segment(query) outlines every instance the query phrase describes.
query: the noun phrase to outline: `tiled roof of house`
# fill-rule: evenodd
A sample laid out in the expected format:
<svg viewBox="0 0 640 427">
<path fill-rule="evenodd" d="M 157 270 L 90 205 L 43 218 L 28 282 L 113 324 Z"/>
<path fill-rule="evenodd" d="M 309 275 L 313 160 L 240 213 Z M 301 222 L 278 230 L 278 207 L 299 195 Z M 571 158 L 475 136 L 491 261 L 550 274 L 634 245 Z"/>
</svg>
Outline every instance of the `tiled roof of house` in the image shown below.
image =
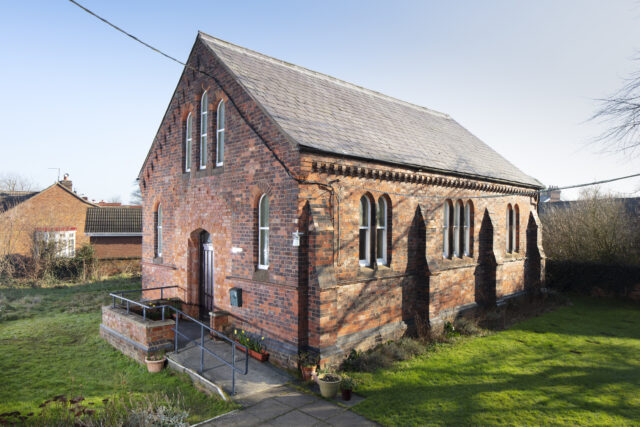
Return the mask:
<svg viewBox="0 0 640 427">
<path fill-rule="evenodd" d="M 138 206 L 134 207 L 130 206 L 122 206 L 118 207 L 88 207 L 86 217 L 85 233 L 90 234 L 142 234 L 142 209 Z"/>
<path fill-rule="evenodd" d="M 36 191 L 0 191 L 0 212 L 2 212 L 13 207 L 18 204 L 34 196 L 40 192 Z"/>
<path fill-rule="evenodd" d="M 433 170 L 487 178 L 538 187 L 543 187 L 540 182 L 524 173 L 446 114 L 408 103 L 353 84 L 240 47 L 200 32 L 199 37 L 236 77 L 240 83 L 292 140 L 301 146 L 325 152 Z"/>
</svg>

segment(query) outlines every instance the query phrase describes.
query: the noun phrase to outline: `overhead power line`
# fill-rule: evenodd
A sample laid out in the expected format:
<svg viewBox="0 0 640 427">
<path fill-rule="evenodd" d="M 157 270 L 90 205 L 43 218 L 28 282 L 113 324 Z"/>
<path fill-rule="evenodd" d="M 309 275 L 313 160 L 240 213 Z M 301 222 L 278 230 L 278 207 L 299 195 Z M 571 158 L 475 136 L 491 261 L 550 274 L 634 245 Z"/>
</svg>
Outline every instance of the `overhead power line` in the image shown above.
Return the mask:
<svg viewBox="0 0 640 427">
<path fill-rule="evenodd" d="M 296 181 L 302 184 L 318 185 L 328 189 L 332 193 L 335 191 L 330 183 L 325 183 L 305 180 L 294 175 L 290 169 L 267 142 L 258 129 L 253 126 L 246 116 L 239 108 L 231 96 L 224 88 L 216 77 L 203 70 L 192 66 L 172 56 L 149 44 L 97 14 L 74 0 L 68 0 L 73 4 L 111 27 L 137 42 L 159 54 L 189 69 L 213 79 L 218 86 L 225 94 L 243 120 L 259 138 L 264 145 L 281 165 L 289 176 Z M 640 177 L 640 173 L 630 175 L 597 181 L 552 188 L 558 190 L 574 189 L 603 184 L 632 178 L 636 177 Z M 474 195 L 457 197 L 472 199 L 484 199 L 522 195 L 530 195 L 531 191 L 526 192 L 506 193 L 481 196 Z M 402 193 L 385 192 L 388 194 L 392 194 L 400 196 L 430 199 L 445 199 L 450 198 L 445 196 L 433 196 Z M 344 184 L 344 186 L 359 188 L 367 191 L 380 192 L 379 189 L 370 188 L 349 184 Z"/>
</svg>

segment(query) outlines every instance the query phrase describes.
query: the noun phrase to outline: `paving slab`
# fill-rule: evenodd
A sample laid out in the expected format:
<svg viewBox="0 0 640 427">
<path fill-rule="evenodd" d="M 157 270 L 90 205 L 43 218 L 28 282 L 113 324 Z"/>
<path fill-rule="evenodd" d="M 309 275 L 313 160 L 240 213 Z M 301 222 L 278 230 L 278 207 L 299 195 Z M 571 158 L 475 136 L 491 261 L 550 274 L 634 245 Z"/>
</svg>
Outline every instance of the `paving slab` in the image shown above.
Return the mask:
<svg viewBox="0 0 640 427">
<path fill-rule="evenodd" d="M 257 404 L 246 409 L 246 411 L 251 413 L 257 417 L 264 421 L 272 419 L 291 411 L 292 409 L 291 407 L 279 402 L 275 398 L 271 398 L 262 401 Z"/>
<path fill-rule="evenodd" d="M 328 419 L 325 421 L 330 425 L 336 427 L 348 427 L 352 426 L 363 427 L 372 427 L 378 425 L 373 422 L 360 415 L 359 415 L 347 410 Z"/>
<path fill-rule="evenodd" d="M 318 401 L 307 405 L 300 408 L 301 411 L 314 417 L 318 419 L 325 420 L 341 414 L 345 412 L 345 409 L 325 400 L 320 400 Z"/>
<path fill-rule="evenodd" d="M 304 413 L 299 410 L 293 410 L 269 422 L 269 425 L 273 426 L 284 427 L 296 427 L 319 426 L 327 426 L 327 424 L 309 415 Z"/>
</svg>

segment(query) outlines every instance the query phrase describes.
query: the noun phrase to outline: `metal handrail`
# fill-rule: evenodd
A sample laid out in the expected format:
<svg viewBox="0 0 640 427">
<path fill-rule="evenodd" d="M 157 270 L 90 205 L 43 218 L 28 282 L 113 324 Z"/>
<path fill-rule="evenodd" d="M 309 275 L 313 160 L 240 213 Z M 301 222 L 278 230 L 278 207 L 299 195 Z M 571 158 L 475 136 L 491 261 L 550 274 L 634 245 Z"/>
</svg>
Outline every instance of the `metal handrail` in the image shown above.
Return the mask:
<svg viewBox="0 0 640 427">
<path fill-rule="evenodd" d="M 240 343 L 232 340 L 225 335 L 178 309 L 170 305 L 164 305 L 152 307 L 137 301 L 132 300 L 118 294 L 141 291 L 164 289 L 162 288 L 145 288 L 147 289 L 128 291 L 117 291 L 109 294 L 113 299 L 113 307 L 116 308 L 116 299 L 126 303 L 127 313 L 129 315 L 131 304 L 143 308 L 143 319 L 146 320 L 146 310 L 162 310 L 162 320 L 165 320 L 165 308 L 169 308 L 176 313 L 174 333 L 174 352 L 177 354 L 179 350 L 178 345 L 178 335 L 188 339 L 191 338 L 179 332 L 179 320 L 181 316 L 194 322 L 200 326 L 201 331 L 199 344 L 196 339 L 192 341 L 201 348 L 200 368 L 199 373 L 203 375 L 204 369 L 204 353 L 206 352 L 217 359 L 224 364 L 232 369 L 232 386 L 231 395 L 235 394 L 235 375 L 236 371 L 244 375 L 248 374 L 248 348 Z M 232 348 L 232 361 L 230 363 L 204 346 L 204 330 L 207 329 L 211 334 L 231 344 Z M 236 365 L 235 352 L 237 346 L 245 353 L 244 364 L 244 370 L 239 369 Z M 179 286 L 164 287 L 167 288 L 174 288 Z"/>
</svg>

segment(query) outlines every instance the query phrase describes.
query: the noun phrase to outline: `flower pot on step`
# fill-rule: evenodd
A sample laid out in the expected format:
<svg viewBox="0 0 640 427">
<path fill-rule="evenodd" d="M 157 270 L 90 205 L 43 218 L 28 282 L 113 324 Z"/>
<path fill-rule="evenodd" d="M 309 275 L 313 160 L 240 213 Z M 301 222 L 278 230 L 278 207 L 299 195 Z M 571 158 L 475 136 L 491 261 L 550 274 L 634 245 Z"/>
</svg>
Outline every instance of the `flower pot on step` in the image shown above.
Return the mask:
<svg viewBox="0 0 640 427">
<path fill-rule="evenodd" d="M 145 362 L 149 373 L 157 373 L 161 371 L 164 367 L 164 365 L 166 361 L 166 357 L 161 358 L 163 359 L 157 360 L 150 360 L 146 358 L 145 357 Z"/>
<path fill-rule="evenodd" d="M 320 374 L 318 378 L 317 382 L 319 386 L 321 395 L 326 398 L 331 399 L 335 397 L 338 391 L 340 385 L 341 379 L 340 375 L 332 374 Z"/>
<path fill-rule="evenodd" d="M 347 401 L 351 400 L 352 394 L 352 390 L 350 389 L 341 389 L 342 399 L 342 400 Z"/>
</svg>

